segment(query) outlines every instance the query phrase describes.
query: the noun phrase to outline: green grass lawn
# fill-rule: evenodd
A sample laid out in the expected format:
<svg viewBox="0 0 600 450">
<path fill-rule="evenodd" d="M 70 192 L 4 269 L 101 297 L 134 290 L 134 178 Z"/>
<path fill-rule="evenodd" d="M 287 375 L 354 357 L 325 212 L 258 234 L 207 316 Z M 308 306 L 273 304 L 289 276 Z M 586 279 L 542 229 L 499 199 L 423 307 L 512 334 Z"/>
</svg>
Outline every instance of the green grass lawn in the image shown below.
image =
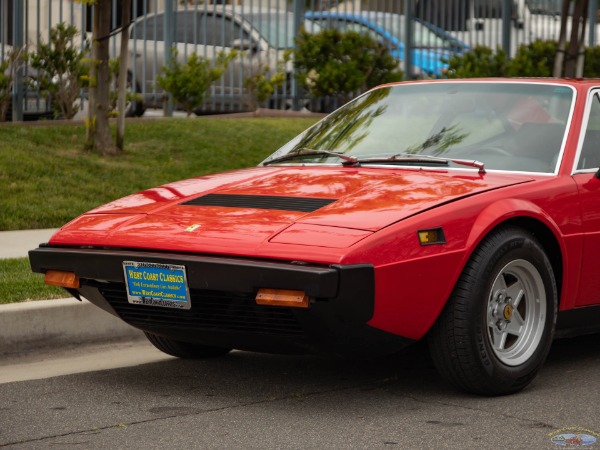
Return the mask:
<svg viewBox="0 0 600 450">
<path fill-rule="evenodd" d="M 256 165 L 280 146 L 316 121 L 310 118 L 250 118 L 238 119 L 193 118 L 189 119 L 162 119 L 128 122 L 126 128 L 126 147 L 123 155 L 116 157 L 105 157 L 82 151 L 85 131 L 83 125 L 68 125 L 26 126 L 0 125 L 0 231 L 59 227 L 80 214 L 104 203 L 147 188 L 194 176 Z M 27 259 L 0 260 L 0 303 L 49 298 L 66 297 L 63 290 L 45 286 L 41 274 L 31 274 Z"/>
<path fill-rule="evenodd" d="M 28 258 L 15 258 L 13 259 L 0 259 L 0 304 L 3 304 L 33 300 L 62 298 L 69 297 L 69 294 L 61 288 L 46 285 L 43 280 L 43 274 L 33 273 L 30 268 Z"/>
<path fill-rule="evenodd" d="M 315 119 L 264 118 L 230 119 L 193 118 L 189 119 L 161 119 L 127 123 L 126 131 L 126 147 L 124 155 L 110 158 L 83 152 L 84 130 L 83 125 L 15 126 L 0 126 L 0 230 L 33 229 L 59 227 L 71 219 L 92 208 L 128 194 L 169 182 L 199 175 L 255 165 L 287 141 L 313 123 Z"/>
</svg>

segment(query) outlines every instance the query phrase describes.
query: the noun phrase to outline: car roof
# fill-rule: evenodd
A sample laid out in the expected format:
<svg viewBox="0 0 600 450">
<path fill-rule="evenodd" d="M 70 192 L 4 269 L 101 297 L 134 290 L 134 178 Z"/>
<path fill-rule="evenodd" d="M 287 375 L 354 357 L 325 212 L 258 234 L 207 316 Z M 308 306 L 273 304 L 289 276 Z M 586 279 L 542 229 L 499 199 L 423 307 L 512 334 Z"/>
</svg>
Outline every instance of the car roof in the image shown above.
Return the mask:
<svg viewBox="0 0 600 450">
<path fill-rule="evenodd" d="M 292 12 L 280 9 L 270 8 L 263 8 L 254 6 L 252 7 L 233 7 L 229 5 L 224 6 L 220 5 L 204 5 L 206 6 L 190 7 L 183 9 L 178 9 L 172 12 L 175 13 L 187 13 L 191 14 L 198 13 L 205 13 L 203 12 L 211 13 L 224 14 L 230 16 L 238 16 L 242 17 L 249 15 L 265 14 L 276 15 L 288 15 L 293 14 Z M 165 11 L 161 10 L 159 11 L 153 12 L 139 16 L 136 21 L 140 21 L 148 17 L 155 16 L 164 15 Z"/>
<path fill-rule="evenodd" d="M 387 83 L 376 87 L 390 87 L 399 85 L 414 84 L 441 83 L 479 83 L 528 84 L 553 84 L 570 87 L 577 92 L 584 92 L 591 88 L 600 88 L 600 78 L 595 78 L 591 79 L 585 78 L 559 78 L 543 77 L 535 78 L 531 77 L 525 78 L 499 78 L 489 77 L 487 78 L 446 78 L 411 80 Z"/>
<path fill-rule="evenodd" d="M 379 11 L 369 11 L 361 10 L 348 12 L 340 11 L 309 11 L 304 15 L 308 19 L 345 19 L 354 21 L 370 27 L 379 33 L 394 41 L 400 41 L 399 37 L 393 35 L 383 26 L 373 21 L 381 18 L 385 21 L 390 21 L 403 22 L 407 16 L 394 13 Z M 443 29 L 431 23 L 415 17 L 414 21 L 419 23 L 440 37 L 454 43 L 465 50 L 469 48 L 469 46 Z"/>
<path fill-rule="evenodd" d="M 468 83 L 486 82 L 507 83 L 529 83 L 536 84 L 543 83 L 569 85 L 574 87 L 581 86 L 600 86 L 600 78 L 564 78 L 542 77 L 520 77 L 511 78 L 487 77 L 485 78 L 459 78 L 435 79 L 408 81 L 400 82 L 403 83 L 451 83 L 455 82 Z M 398 83 L 389 83 L 393 85 Z"/>
</svg>

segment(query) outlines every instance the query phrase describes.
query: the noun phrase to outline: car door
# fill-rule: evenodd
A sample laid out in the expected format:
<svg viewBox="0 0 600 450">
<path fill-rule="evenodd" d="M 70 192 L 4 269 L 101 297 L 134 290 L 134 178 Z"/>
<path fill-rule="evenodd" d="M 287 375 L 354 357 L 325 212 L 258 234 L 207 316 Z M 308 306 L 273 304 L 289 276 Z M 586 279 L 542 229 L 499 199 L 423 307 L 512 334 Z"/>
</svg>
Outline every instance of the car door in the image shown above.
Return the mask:
<svg viewBox="0 0 600 450">
<path fill-rule="evenodd" d="M 580 197 L 582 214 L 583 249 L 579 288 L 576 300 L 576 306 L 600 304 L 600 204 L 600 87 L 591 91 L 588 97 L 575 166 L 573 177 L 577 185 Z"/>
</svg>

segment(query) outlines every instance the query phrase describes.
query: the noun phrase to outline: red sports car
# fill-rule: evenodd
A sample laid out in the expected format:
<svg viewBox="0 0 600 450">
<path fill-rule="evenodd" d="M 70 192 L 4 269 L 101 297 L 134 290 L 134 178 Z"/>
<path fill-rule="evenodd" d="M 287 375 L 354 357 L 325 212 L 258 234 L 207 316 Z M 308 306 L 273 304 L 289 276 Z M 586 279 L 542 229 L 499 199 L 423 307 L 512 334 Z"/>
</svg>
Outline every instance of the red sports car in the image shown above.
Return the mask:
<svg viewBox="0 0 600 450">
<path fill-rule="evenodd" d="M 257 167 L 190 179 L 143 191 L 92 210 L 62 227 L 47 244 L 29 252 L 33 271 L 44 273 L 47 283 L 65 287 L 75 298 L 83 297 L 144 332 L 159 350 L 185 359 L 224 355 L 232 349 L 281 353 L 310 353 L 363 358 L 395 352 L 413 342 L 426 338 L 440 374 L 462 390 L 495 396 L 519 391 L 531 382 L 544 362 L 555 334 L 593 332 L 600 324 L 600 81 L 541 79 L 407 81 L 373 89 L 328 116 L 271 155 Z"/>
</svg>

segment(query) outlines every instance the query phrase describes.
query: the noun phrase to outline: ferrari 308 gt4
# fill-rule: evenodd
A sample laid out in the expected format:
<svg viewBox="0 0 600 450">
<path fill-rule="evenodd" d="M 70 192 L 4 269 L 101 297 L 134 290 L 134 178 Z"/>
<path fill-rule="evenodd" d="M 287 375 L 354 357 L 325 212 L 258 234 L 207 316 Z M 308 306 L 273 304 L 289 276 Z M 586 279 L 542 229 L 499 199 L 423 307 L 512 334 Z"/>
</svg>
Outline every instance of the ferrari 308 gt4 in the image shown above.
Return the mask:
<svg viewBox="0 0 600 450">
<path fill-rule="evenodd" d="M 395 352 L 414 341 L 426 339 L 434 362 L 442 377 L 463 390 L 488 396 L 514 393 L 529 384 L 540 370 L 555 336 L 596 331 L 600 320 L 600 81 L 544 79 L 480 79 L 405 82 L 377 87 L 335 111 L 276 151 L 257 167 L 189 179 L 150 189 L 96 208 L 63 226 L 47 243 L 29 252 L 33 271 L 44 273 L 46 282 L 66 288 L 75 297 L 84 298 L 142 331 L 159 350 L 185 359 L 224 355 L 232 349 L 279 353 L 310 353 L 363 359 Z"/>
</svg>

